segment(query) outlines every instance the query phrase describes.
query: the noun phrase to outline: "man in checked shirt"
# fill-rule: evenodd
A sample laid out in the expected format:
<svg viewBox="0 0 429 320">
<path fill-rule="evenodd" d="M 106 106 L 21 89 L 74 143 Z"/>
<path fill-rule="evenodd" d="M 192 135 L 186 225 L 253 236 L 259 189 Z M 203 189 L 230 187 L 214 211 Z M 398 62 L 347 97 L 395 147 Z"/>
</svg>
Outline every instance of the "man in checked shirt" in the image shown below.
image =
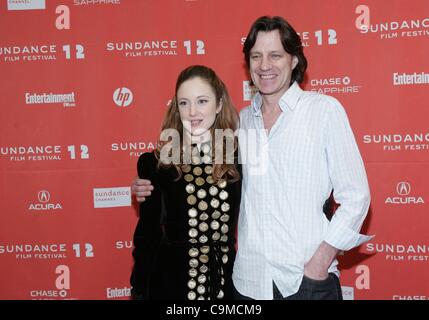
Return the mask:
<svg viewBox="0 0 429 320">
<path fill-rule="evenodd" d="M 245 148 L 244 138 L 247 131 L 255 130 L 261 134 L 248 148 L 254 150 L 264 150 L 262 166 L 257 170 L 249 164 L 243 163 L 243 179 L 241 203 L 238 225 L 238 248 L 233 274 L 236 298 L 265 300 L 272 299 L 320 299 L 341 300 L 342 296 L 336 257 L 339 251 L 347 251 L 371 239 L 371 237 L 359 234 L 370 204 L 370 193 L 364 165 L 345 111 L 339 101 L 332 97 L 302 90 L 299 85 L 303 80 L 307 65 L 300 37 L 289 23 L 281 17 L 270 17 L 264 16 L 256 20 L 251 27 L 243 48 L 246 63 L 253 83 L 259 91 L 252 100 L 251 105 L 240 111 L 240 128 L 239 141 L 242 159 Z M 150 182 L 137 179 L 132 183 L 132 191 L 140 203 L 150 194 Z M 323 212 L 325 201 L 333 190 L 333 199 L 340 205 L 330 221 Z"/>
</svg>

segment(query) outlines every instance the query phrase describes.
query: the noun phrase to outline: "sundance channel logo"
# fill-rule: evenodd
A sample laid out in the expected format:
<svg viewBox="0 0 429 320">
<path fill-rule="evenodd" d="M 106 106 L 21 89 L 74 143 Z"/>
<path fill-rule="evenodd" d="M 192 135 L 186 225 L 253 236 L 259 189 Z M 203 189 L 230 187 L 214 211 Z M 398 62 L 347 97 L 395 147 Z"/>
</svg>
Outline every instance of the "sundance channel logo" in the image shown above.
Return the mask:
<svg viewBox="0 0 429 320">
<path fill-rule="evenodd" d="M 7 0 L 7 6 L 8 10 L 37 10 L 44 9 L 46 8 L 45 1 L 46 0 Z"/>
<path fill-rule="evenodd" d="M 131 206 L 131 192 L 130 187 L 115 187 L 111 188 L 94 188 L 93 191 L 94 204 L 94 208 L 107 208 L 118 207 Z"/>
</svg>

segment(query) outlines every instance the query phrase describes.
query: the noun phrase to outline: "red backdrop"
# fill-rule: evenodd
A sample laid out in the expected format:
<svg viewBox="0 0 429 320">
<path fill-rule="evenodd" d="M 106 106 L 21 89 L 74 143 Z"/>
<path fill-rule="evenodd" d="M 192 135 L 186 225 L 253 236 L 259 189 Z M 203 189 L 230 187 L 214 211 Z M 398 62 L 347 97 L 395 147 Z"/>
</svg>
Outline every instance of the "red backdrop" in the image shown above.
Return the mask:
<svg viewBox="0 0 429 320">
<path fill-rule="evenodd" d="M 342 271 L 341 282 L 345 299 L 429 299 L 428 258 L 429 254 L 428 227 L 429 132 L 428 128 L 429 70 L 429 2 L 425 0 L 367 0 L 364 6 L 357 0 L 291 0 L 287 1 L 225 0 L 164 1 L 150 0 L 48 0 L 2 0 L 0 9 L 0 299 L 128 299 L 130 287 L 132 236 L 137 219 L 136 205 L 131 203 L 129 186 L 136 173 L 136 160 L 141 153 L 153 149 L 167 103 L 173 94 L 176 75 L 189 64 L 205 64 L 215 69 L 227 84 L 238 110 L 248 104 L 247 76 L 241 51 L 243 40 L 252 22 L 261 15 L 281 15 L 291 22 L 303 39 L 309 66 L 304 87 L 334 96 L 342 102 L 348 114 L 367 169 L 372 195 L 372 204 L 362 232 L 377 235 L 371 242 L 349 252 L 340 258 Z"/>
</svg>

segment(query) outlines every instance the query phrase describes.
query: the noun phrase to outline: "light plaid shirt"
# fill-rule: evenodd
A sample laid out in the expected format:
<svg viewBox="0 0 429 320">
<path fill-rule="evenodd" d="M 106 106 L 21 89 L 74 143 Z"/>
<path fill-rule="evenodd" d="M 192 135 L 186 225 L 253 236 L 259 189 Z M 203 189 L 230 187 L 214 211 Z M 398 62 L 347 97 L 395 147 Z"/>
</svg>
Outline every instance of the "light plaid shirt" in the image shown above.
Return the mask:
<svg viewBox="0 0 429 320">
<path fill-rule="evenodd" d="M 239 139 L 241 161 L 249 161 L 243 164 L 243 185 L 238 228 L 238 250 L 233 272 L 234 285 L 241 294 L 259 300 L 273 298 L 273 280 L 284 297 L 292 295 L 298 291 L 303 275 L 304 265 L 312 256 L 323 240 L 339 250 L 349 250 L 372 238 L 358 233 L 366 216 L 370 201 L 369 188 L 364 166 L 344 108 L 335 98 L 302 90 L 296 82 L 280 98 L 279 105 L 282 112 L 267 136 L 261 112 L 262 99 L 259 93 L 254 96 L 251 105 L 240 111 L 240 132 Z M 323 212 L 323 204 L 334 188 L 334 199 L 340 205 L 330 222 Z M 245 134 L 253 130 L 263 132 L 255 139 L 250 139 Z M 338 261 L 334 260 L 328 271 L 339 275 L 337 268 Z M 252 163 L 252 155 L 258 155 L 260 162 L 259 167 Z"/>
</svg>

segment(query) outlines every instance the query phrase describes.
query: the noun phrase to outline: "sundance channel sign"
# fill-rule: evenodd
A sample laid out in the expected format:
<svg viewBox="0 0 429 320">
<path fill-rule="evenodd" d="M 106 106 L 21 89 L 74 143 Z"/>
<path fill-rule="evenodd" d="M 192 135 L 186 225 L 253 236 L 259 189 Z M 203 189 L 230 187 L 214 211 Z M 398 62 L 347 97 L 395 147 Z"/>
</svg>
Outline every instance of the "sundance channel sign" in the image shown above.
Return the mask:
<svg viewBox="0 0 429 320">
<path fill-rule="evenodd" d="M 93 191 L 94 204 L 94 208 L 105 208 L 118 207 L 131 206 L 131 192 L 130 187 L 115 187 L 111 188 L 94 188 Z"/>
</svg>

